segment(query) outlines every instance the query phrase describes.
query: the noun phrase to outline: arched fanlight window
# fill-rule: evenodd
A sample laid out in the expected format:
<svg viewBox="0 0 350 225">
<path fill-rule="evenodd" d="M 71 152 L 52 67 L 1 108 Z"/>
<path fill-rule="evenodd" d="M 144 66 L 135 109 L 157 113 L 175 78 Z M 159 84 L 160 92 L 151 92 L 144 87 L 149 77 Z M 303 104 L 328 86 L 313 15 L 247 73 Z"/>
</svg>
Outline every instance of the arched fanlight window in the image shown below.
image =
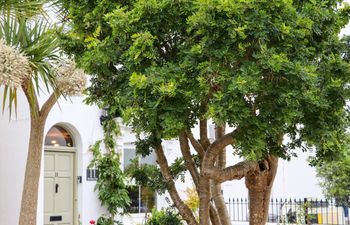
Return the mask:
<svg viewBox="0 0 350 225">
<path fill-rule="evenodd" d="M 70 133 L 65 129 L 59 126 L 53 126 L 48 132 L 45 138 L 45 146 L 64 147 L 74 147 L 73 140 Z"/>
</svg>

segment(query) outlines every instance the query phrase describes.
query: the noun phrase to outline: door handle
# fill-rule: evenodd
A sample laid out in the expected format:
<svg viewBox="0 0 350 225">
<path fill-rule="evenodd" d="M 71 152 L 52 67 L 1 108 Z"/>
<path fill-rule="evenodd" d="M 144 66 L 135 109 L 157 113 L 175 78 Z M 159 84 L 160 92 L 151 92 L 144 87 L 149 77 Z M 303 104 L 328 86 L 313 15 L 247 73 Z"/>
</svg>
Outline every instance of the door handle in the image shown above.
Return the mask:
<svg viewBox="0 0 350 225">
<path fill-rule="evenodd" d="M 58 193 L 58 190 L 59 184 L 55 184 L 55 193 Z"/>
</svg>

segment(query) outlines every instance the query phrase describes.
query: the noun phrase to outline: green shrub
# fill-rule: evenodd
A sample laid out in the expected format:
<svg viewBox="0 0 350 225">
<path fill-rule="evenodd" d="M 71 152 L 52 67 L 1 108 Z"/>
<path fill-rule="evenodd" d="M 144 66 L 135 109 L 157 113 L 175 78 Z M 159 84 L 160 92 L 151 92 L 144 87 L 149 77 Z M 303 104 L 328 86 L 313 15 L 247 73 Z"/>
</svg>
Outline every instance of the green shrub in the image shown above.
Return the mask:
<svg viewBox="0 0 350 225">
<path fill-rule="evenodd" d="M 146 225 L 182 225 L 181 219 L 180 218 L 177 213 L 175 213 L 172 209 L 168 208 L 167 209 L 159 211 L 157 211 L 154 209 L 152 210 L 152 214 L 151 218 L 147 221 Z"/>
<path fill-rule="evenodd" d="M 97 221 L 97 225 L 124 225 L 119 221 L 111 220 L 111 218 L 109 217 L 102 216 L 100 217 L 99 217 Z"/>
</svg>

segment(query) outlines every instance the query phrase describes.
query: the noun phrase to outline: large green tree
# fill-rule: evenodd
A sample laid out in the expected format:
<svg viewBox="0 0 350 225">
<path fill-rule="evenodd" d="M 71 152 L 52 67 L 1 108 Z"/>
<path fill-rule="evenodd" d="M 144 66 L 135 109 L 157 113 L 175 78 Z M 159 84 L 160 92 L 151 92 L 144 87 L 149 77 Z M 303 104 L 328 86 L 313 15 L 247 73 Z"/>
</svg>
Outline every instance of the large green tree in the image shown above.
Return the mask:
<svg viewBox="0 0 350 225">
<path fill-rule="evenodd" d="M 350 181 L 349 177 L 350 171 L 350 145 L 346 146 L 343 152 L 339 152 L 339 157 L 335 160 L 329 161 L 325 161 L 316 165 L 316 169 L 317 175 L 320 179 L 320 184 L 326 197 L 335 199 L 337 203 L 344 204 L 350 206 Z M 349 62 L 350 60 L 350 53 L 349 55 L 350 47 L 350 36 L 346 36 L 343 40 L 346 45 L 346 48 L 343 54 L 343 59 Z"/>
<path fill-rule="evenodd" d="M 157 161 L 169 194 L 184 220 L 191 225 L 198 223 L 190 210 L 179 197 L 162 145 L 162 139 L 178 138 L 183 159 L 196 187 L 200 200 L 199 225 L 226 225 L 230 222 L 220 189 L 221 183 L 229 180 L 245 178 L 250 200 L 250 225 L 266 224 L 270 193 L 276 172 L 279 158 L 289 158 L 295 154 L 295 150 L 315 148 L 317 152 L 315 160 L 334 158 L 337 152 L 344 148 L 344 133 L 347 127 L 348 110 L 344 107 L 349 93 L 349 64 L 343 59 L 345 46 L 338 36 L 340 29 L 348 23 L 350 9 L 346 6 L 339 7 L 342 1 L 330 0 L 315 1 L 311 0 L 160 0 L 102 1 L 62 0 L 63 6 L 68 10 L 72 28 L 62 36 L 64 48 L 93 76 L 89 90 L 90 102 L 98 102 L 102 108 L 108 106 L 110 115 L 121 115 L 125 122 L 132 127 L 137 134 L 143 134 L 137 149 L 146 155 L 152 148 L 157 156 Z M 235 154 L 241 156 L 243 160 L 235 165 L 226 167 L 225 147 L 233 145 Z M 213 143 L 209 141 L 207 127 L 210 120 L 216 125 L 216 139 Z M 192 132 L 197 125 L 200 131 L 197 138 Z M 190 143 L 195 151 L 196 157 L 191 154 Z"/>
<path fill-rule="evenodd" d="M 341 203 L 350 206 L 350 181 L 349 177 L 350 171 L 350 152 L 348 151 L 345 156 L 338 160 L 334 162 L 328 162 L 317 166 L 317 174 L 321 181 L 321 186 L 323 187 L 325 195 L 330 198 L 336 199 L 337 203 Z"/>
<path fill-rule="evenodd" d="M 340 153 L 340 157 L 335 161 L 327 161 L 316 165 L 316 169 L 317 175 L 320 179 L 320 183 L 323 189 L 325 195 L 329 198 L 334 198 L 338 202 L 350 206 L 350 181 L 349 177 L 350 171 L 350 149 L 349 143 L 344 149 L 343 153 Z M 344 60 L 348 62 L 350 61 L 350 36 L 346 36 L 343 40 L 347 46 L 345 51 L 343 55 Z"/>
</svg>

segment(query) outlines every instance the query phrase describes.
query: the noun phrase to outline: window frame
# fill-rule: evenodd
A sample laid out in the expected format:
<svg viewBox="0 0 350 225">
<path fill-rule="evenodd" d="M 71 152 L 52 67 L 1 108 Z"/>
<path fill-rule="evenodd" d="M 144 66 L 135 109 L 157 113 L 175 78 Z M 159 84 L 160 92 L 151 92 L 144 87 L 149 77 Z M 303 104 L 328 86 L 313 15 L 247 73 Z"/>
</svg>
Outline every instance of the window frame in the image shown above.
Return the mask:
<svg viewBox="0 0 350 225">
<path fill-rule="evenodd" d="M 152 211 L 153 207 L 157 207 L 157 195 L 155 191 L 153 191 L 153 201 L 154 203 L 152 208 L 147 207 L 147 211 L 143 211 L 142 200 L 142 188 L 149 188 L 147 187 L 143 187 L 140 185 L 136 185 L 134 181 L 130 179 L 127 185 L 128 188 L 133 186 L 138 187 L 138 197 L 137 202 L 138 200 L 137 212 L 132 212 L 132 210 L 126 210 L 127 213 L 134 214 L 149 213 Z M 128 165 L 127 163 L 131 163 L 125 161 L 125 151 L 134 151 L 135 153 L 135 158 L 130 158 L 133 159 L 138 158 L 140 163 L 143 157 L 139 155 L 136 154 L 136 149 L 134 145 L 130 145 L 130 144 L 123 148 L 123 158 L 122 156 L 123 164 L 123 170 L 125 170 Z M 156 165 L 155 153 L 151 153 L 154 157 L 154 163 L 150 165 Z M 152 191 L 151 188 L 150 191 Z"/>
</svg>

